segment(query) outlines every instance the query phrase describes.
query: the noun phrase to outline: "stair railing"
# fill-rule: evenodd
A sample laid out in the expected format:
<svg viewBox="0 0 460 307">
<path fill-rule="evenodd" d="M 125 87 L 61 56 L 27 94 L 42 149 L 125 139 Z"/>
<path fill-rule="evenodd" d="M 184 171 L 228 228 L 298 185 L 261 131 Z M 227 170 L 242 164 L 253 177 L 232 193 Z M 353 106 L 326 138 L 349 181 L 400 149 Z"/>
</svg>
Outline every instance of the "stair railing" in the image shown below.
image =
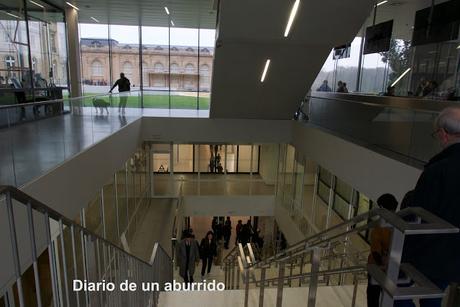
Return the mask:
<svg viewBox="0 0 460 307">
<path fill-rule="evenodd" d="M 110 242 L 14 187 L 8 186 L 0 186 L 0 209 L 5 211 L 9 230 L 2 238 L 2 246 L 6 247 L 10 246 L 13 278 L 1 286 L 0 297 L 6 306 L 39 306 L 79 306 L 157 306 L 159 293 L 164 283 L 172 280 L 172 270 L 171 259 L 158 243 L 155 244 L 151 259 L 147 262 L 125 251 L 118 246 Z M 80 284 L 74 289 L 74 280 L 90 283 L 101 283 L 101 287 L 95 291 L 74 291 Z M 119 291 L 119 284 L 136 283 L 136 291 Z M 154 288 L 150 291 L 142 291 L 141 286 L 144 283 L 158 283 L 158 289 Z M 114 290 L 107 289 L 109 283 L 114 283 Z M 2 252 L 5 256 L 9 248 L 4 248 Z M 107 287 L 102 289 L 102 283 Z"/>
</svg>

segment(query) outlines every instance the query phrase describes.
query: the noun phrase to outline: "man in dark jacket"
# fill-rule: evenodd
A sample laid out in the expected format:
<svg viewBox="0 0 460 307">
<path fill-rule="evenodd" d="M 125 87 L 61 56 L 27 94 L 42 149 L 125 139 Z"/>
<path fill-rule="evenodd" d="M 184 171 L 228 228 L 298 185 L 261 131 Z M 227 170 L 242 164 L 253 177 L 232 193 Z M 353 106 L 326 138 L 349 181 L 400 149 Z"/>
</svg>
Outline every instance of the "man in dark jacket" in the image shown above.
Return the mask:
<svg viewBox="0 0 460 307">
<path fill-rule="evenodd" d="M 209 274 L 211 270 L 213 260 L 216 255 L 217 257 L 217 245 L 212 231 L 208 231 L 208 232 L 205 237 L 201 240 L 200 249 L 200 255 L 202 260 L 202 264 L 201 276 L 203 280 L 205 273 Z"/>
<path fill-rule="evenodd" d="M 439 140 L 443 150 L 429 161 L 419 179 L 414 192 L 412 206 L 421 207 L 459 228 L 460 226 L 460 109 L 451 107 L 443 110 L 436 120 L 434 136 Z M 448 234 L 444 235 L 424 235 L 407 237 L 403 255 L 403 262 L 408 262 L 412 264 L 439 287 L 444 290 L 450 282 L 460 282 L 460 234 Z M 441 299 L 422 299 L 419 306 L 441 307 Z M 394 306 L 399 306 L 397 301 Z M 404 300 L 399 303 L 404 304 Z"/>
<path fill-rule="evenodd" d="M 120 101 L 119 104 L 119 112 L 120 114 L 120 110 L 123 114 L 125 113 L 125 109 L 127 102 L 130 90 L 130 80 L 125 77 L 124 73 L 120 73 L 120 79 L 117 80 L 112 87 L 109 92 L 112 93 L 112 90 L 117 86 L 118 86 L 119 96 Z"/>
</svg>

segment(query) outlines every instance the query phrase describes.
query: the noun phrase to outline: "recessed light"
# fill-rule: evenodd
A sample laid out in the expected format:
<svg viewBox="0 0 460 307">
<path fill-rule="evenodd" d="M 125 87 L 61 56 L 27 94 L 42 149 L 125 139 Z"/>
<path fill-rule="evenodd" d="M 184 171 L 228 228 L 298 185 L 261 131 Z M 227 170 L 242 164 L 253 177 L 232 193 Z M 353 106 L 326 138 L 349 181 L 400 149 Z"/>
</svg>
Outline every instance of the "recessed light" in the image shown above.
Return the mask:
<svg viewBox="0 0 460 307">
<path fill-rule="evenodd" d="M 97 23 L 99 23 L 99 20 L 94 17 L 90 17 L 91 19 Z"/>
<path fill-rule="evenodd" d="M 170 22 L 172 26 L 176 26 L 175 25 L 173 21 L 172 19 Z"/>
<path fill-rule="evenodd" d="M 20 17 L 11 13 L 7 12 L 4 11 L 4 13 L 10 16 L 15 18 L 20 19 Z"/>
<path fill-rule="evenodd" d="M 388 0 L 383 0 L 385 1 L 382 1 L 376 4 L 376 8 L 377 7 L 384 4 L 388 2 Z"/>
<path fill-rule="evenodd" d="M 392 85 L 391 83 L 391 87 L 394 87 L 408 72 L 412 69 L 410 68 L 406 69 L 393 83 Z"/>
<path fill-rule="evenodd" d="M 460 44 L 459 44 L 456 49 L 460 49 Z"/>
<path fill-rule="evenodd" d="M 164 8 L 168 16 L 169 15 L 170 15 L 169 9 L 165 6 Z"/>
<path fill-rule="evenodd" d="M 293 5 L 286 27 L 284 34 L 284 38 L 288 36 L 294 20 L 297 13 L 300 2 L 300 0 L 296 0 Z"/>
<path fill-rule="evenodd" d="M 267 59 L 265 64 L 263 72 L 261 77 L 260 82 L 264 82 L 265 79 L 267 74 L 270 63 L 270 59 Z"/>
<path fill-rule="evenodd" d="M 68 2 L 65 3 L 70 6 L 76 10 L 78 11 L 80 9 L 78 7 Z"/>
<path fill-rule="evenodd" d="M 44 8 L 44 6 L 32 0 L 29 0 L 29 2 L 39 7 Z"/>
</svg>

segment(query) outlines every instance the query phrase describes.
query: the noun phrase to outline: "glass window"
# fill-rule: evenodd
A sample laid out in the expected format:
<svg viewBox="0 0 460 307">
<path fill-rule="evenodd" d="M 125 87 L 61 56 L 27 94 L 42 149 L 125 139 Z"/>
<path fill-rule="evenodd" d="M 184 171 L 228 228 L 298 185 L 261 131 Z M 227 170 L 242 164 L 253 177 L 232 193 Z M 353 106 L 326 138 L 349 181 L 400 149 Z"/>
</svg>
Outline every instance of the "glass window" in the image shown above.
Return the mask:
<svg viewBox="0 0 460 307">
<path fill-rule="evenodd" d="M 198 68 L 199 62 L 198 55 L 199 33 L 199 29 L 170 27 L 170 41 L 171 72 L 170 76 L 171 98 L 171 108 L 176 109 L 198 109 Z"/>
<path fill-rule="evenodd" d="M 174 172 L 193 172 L 193 145 L 181 144 L 174 144 L 173 147 L 174 168 Z"/>
<path fill-rule="evenodd" d="M 199 29 L 199 76 L 198 80 L 199 84 L 198 88 L 199 92 L 198 95 L 199 99 L 199 103 L 198 108 L 202 110 L 209 110 L 210 104 L 211 79 L 213 63 L 215 39 L 216 31 L 213 29 Z"/>
<path fill-rule="evenodd" d="M 351 202 L 352 192 L 352 188 L 346 183 L 338 178 L 336 178 L 336 182 L 335 191 L 342 199 L 349 203 Z"/>
<path fill-rule="evenodd" d="M 110 74 L 110 69 L 111 61 L 109 55 L 109 49 L 111 42 L 108 36 L 109 30 L 108 25 L 100 24 L 89 24 L 81 23 L 79 26 L 81 63 L 82 90 L 85 95 L 94 95 L 108 92 L 114 80 Z M 92 101 L 88 99 L 85 103 L 86 106 L 92 106 Z"/>
<path fill-rule="evenodd" d="M 241 173 L 249 173 L 251 170 L 250 166 L 251 162 L 251 151 L 252 145 L 239 145 L 238 156 L 238 172 Z"/>
<path fill-rule="evenodd" d="M 237 170 L 237 145 L 226 145 L 226 158 L 227 156 L 226 165 L 227 173 L 235 173 Z"/>
<path fill-rule="evenodd" d="M 144 74 L 143 101 L 144 108 L 170 108 L 169 93 L 169 73 L 170 69 L 169 50 L 169 37 L 168 18 L 164 16 L 163 20 L 158 20 L 158 24 L 164 24 L 164 27 L 154 27 L 142 26 L 142 45 L 143 43 L 142 55 L 143 59 L 148 65 L 147 67 L 143 67 Z"/>
</svg>

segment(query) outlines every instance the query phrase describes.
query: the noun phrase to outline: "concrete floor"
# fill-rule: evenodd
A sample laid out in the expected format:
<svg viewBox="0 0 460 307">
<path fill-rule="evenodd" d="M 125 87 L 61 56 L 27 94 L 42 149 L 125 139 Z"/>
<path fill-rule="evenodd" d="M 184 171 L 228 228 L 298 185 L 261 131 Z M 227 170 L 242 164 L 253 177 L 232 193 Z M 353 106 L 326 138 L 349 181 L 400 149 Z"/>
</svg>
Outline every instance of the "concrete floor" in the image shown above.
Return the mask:
<svg viewBox="0 0 460 307">
<path fill-rule="evenodd" d="M 104 111 L 103 115 L 96 113 L 96 108 L 84 107 L 81 115 L 69 114 L 26 123 L 7 128 L 0 129 L 0 185 L 13 185 L 19 187 L 45 173 L 71 157 L 117 131 L 124 126 L 138 119 L 143 116 L 158 117 L 209 117 L 209 110 L 180 110 L 127 108 L 125 114 L 120 116 L 117 108 L 109 108 L 109 115 Z"/>
<path fill-rule="evenodd" d="M 60 116 L 32 122 L 0 130 L 0 184 L 20 186 L 43 174 L 92 145 L 98 142 L 139 118 L 135 116 L 115 117 L 87 116 L 79 116 L 68 114 Z"/>
</svg>

